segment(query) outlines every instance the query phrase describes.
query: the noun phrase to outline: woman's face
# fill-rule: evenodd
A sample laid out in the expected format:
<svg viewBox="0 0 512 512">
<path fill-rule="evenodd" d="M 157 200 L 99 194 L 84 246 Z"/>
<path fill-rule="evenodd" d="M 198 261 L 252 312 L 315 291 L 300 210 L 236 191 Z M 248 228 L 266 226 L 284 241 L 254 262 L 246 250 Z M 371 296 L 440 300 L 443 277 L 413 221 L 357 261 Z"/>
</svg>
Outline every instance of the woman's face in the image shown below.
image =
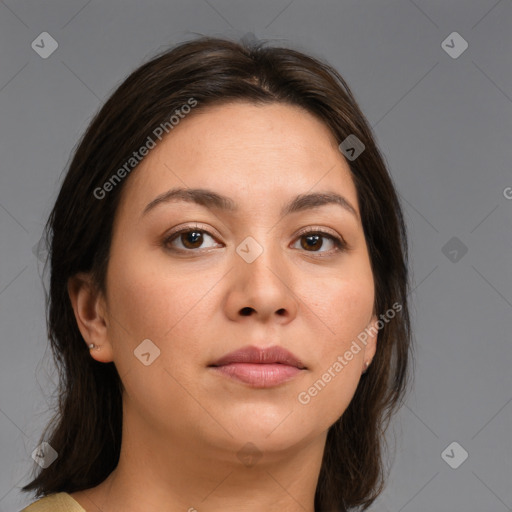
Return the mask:
<svg viewBox="0 0 512 512">
<path fill-rule="evenodd" d="M 354 186 L 348 166 L 329 130 L 319 120 L 297 107 L 280 104 L 260 106 L 241 102 L 207 108 L 184 119 L 152 150 L 128 179 L 115 219 L 104 306 L 105 329 L 102 350 L 91 354 L 100 361 L 114 361 L 124 385 L 124 422 L 132 420 L 148 434 L 183 446 L 206 447 L 234 453 L 250 441 L 262 454 L 291 449 L 319 438 L 343 414 L 354 393 L 365 365 L 374 355 L 376 339 L 371 337 L 355 351 L 353 343 L 373 318 L 374 284 Z M 290 351 L 301 363 L 301 370 L 287 365 L 238 363 L 219 367 L 210 366 L 225 355 L 250 346 L 262 349 L 278 346 Z M 179 188 L 182 193 L 148 207 L 157 197 Z"/>
</svg>

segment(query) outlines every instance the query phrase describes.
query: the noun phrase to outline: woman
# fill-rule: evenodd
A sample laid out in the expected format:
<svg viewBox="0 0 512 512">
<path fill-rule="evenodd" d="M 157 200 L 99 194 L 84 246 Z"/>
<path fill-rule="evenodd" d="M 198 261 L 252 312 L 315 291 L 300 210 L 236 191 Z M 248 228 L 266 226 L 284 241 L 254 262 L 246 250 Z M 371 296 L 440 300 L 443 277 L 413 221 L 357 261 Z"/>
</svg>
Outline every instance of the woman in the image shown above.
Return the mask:
<svg viewBox="0 0 512 512">
<path fill-rule="evenodd" d="M 410 351 L 406 233 L 398 198 L 369 127 L 346 83 L 332 67 L 294 50 L 244 44 L 213 38 L 203 38 L 182 44 L 144 64 L 122 83 L 92 122 L 77 149 L 46 227 L 51 259 L 48 323 L 51 343 L 61 375 L 60 413 L 41 440 L 42 471 L 22 489 L 42 497 L 25 511 L 231 511 L 345 511 L 357 507 L 368 508 L 382 490 L 385 476 L 382 453 L 384 431 L 406 392 Z"/>
</svg>

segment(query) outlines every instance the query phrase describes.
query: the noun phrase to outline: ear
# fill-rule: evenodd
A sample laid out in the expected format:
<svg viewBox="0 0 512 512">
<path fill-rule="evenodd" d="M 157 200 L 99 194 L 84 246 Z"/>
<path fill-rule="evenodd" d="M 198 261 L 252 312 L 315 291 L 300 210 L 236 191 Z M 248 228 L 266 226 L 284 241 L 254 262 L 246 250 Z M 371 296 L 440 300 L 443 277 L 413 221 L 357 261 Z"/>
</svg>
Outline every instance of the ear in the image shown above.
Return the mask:
<svg viewBox="0 0 512 512">
<path fill-rule="evenodd" d="M 113 352 L 111 343 L 108 336 L 108 318 L 106 305 L 103 295 L 96 288 L 93 284 L 91 276 L 85 273 L 79 273 L 69 278 L 67 286 L 69 295 L 78 327 L 87 345 L 94 344 L 95 348 L 90 350 L 91 357 L 100 362 L 111 362 L 113 359 Z"/>
<path fill-rule="evenodd" d="M 366 329 L 366 332 L 368 336 L 365 341 L 365 346 L 364 350 L 362 363 L 368 362 L 370 366 L 375 355 L 377 347 L 377 341 L 379 328 L 378 327 L 378 318 L 374 315 L 370 321 Z M 363 373 L 364 369 L 364 365 L 361 370 Z"/>
</svg>

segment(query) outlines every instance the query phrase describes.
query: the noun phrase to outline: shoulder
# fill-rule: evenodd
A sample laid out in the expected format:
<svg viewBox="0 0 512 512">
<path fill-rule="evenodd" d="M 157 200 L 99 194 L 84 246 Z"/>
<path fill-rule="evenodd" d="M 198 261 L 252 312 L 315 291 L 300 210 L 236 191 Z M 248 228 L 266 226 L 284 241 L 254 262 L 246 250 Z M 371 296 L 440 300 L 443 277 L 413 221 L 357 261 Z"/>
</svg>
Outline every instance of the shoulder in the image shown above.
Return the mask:
<svg viewBox="0 0 512 512">
<path fill-rule="evenodd" d="M 19 512 L 86 512 L 68 493 L 61 492 L 49 495 L 38 500 Z"/>
</svg>

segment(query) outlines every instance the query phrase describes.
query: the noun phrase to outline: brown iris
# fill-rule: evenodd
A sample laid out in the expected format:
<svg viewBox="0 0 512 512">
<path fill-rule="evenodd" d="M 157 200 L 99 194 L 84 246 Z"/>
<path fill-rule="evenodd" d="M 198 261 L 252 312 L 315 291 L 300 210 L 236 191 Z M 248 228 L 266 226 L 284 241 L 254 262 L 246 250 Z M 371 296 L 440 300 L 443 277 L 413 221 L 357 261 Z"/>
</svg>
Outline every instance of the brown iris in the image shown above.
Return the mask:
<svg viewBox="0 0 512 512">
<path fill-rule="evenodd" d="M 203 234 L 198 231 L 191 231 L 180 234 L 180 238 L 184 246 L 190 249 L 198 248 L 202 245 L 203 241 Z"/>
<path fill-rule="evenodd" d="M 313 249 L 319 249 L 322 247 L 323 243 L 322 236 L 321 236 L 317 234 L 311 234 L 301 237 L 301 245 L 304 249 L 308 250 Z"/>
</svg>

